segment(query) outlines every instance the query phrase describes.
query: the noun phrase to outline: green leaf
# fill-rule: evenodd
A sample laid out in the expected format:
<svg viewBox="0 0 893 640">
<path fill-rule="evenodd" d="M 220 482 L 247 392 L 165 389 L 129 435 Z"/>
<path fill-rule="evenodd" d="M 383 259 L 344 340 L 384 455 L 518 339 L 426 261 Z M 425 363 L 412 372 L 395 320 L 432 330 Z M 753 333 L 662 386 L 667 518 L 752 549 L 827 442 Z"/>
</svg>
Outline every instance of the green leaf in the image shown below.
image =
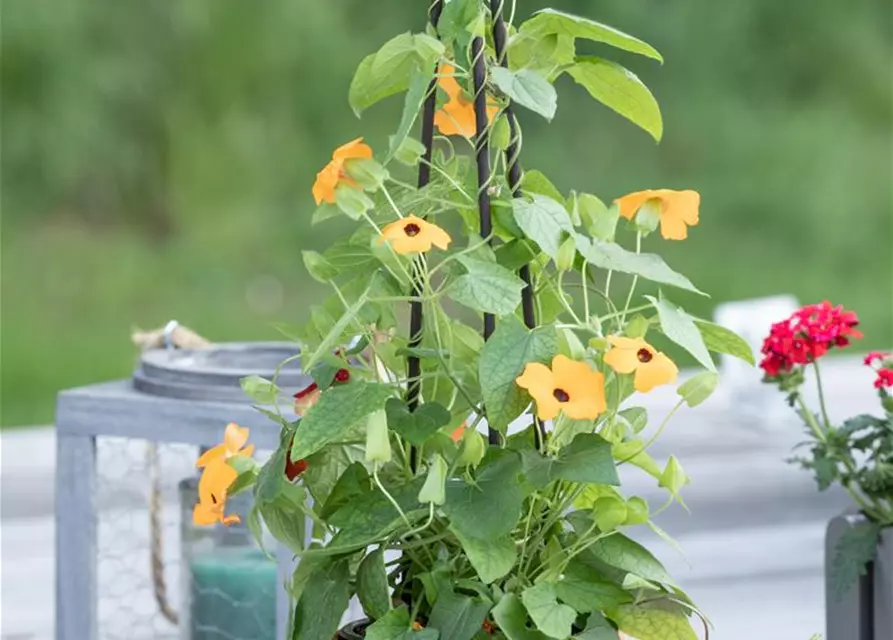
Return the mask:
<svg viewBox="0 0 893 640">
<path fill-rule="evenodd" d="M 578 250 L 584 258 L 594 266 L 639 276 L 651 281 L 672 286 L 703 295 L 688 279 L 671 269 L 660 256 L 655 254 L 637 253 L 628 251 L 616 244 L 588 238 L 578 235 L 576 239 Z"/>
<path fill-rule="evenodd" d="M 413 444 L 422 445 L 432 435 L 451 421 L 451 414 L 446 408 L 436 402 L 426 403 L 418 407 L 415 412 L 411 412 L 402 400 L 395 398 L 391 398 L 386 401 L 385 407 L 389 428 L 393 430 Z"/>
<path fill-rule="evenodd" d="M 654 306 L 658 313 L 662 332 L 672 341 L 685 349 L 703 366 L 710 372 L 716 372 L 716 369 L 701 335 L 693 319 L 682 309 L 661 296 L 657 299 L 651 296 L 645 296 Z"/>
<path fill-rule="evenodd" d="M 441 636 L 436 629 L 430 629 L 412 630 L 409 612 L 405 605 L 388 612 L 385 616 L 377 620 L 365 630 L 365 640 L 437 640 Z"/>
<path fill-rule="evenodd" d="M 479 377 L 489 425 L 495 429 L 506 429 L 511 421 L 518 417 L 530 403 L 529 397 L 514 381 L 523 371 L 528 362 L 549 362 L 557 350 L 557 337 L 554 329 L 547 327 L 529 330 L 516 317 L 508 316 L 497 325 L 496 330 L 481 350 L 479 364 Z"/>
<path fill-rule="evenodd" d="M 667 609 L 656 604 L 625 605 L 607 612 L 609 617 L 618 625 L 620 631 L 633 636 L 639 640 L 697 640 L 697 636 L 692 628 L 688 618 L 681 609 Z"/>
<path fill-rule="evenodd" d="M 647 580 L 665 584 L 672 584 L 672 579 L 658 560 L 646 549 L 641 545 L 620 533 L 615 532 L 599 540 L 591 546 L 589 550 L 592 556 L 608 565 L 636 575 Z"/>
<path fill-rule="evenodd" d="M 662 471 L 653 458 L 645 449 L 645 444 L 640 438 L 613 444 L 613 454 L 614 458 L 620 461 L 629 463 L 640 468 L 650 475 L 658 479 L 660 478 Z"/>
<path fill-rule="evenodd" d="M 521 461 L 517 452 L 507 450 L 491 449 L 479 467 L 472 485 L 461 479 L 448 480 L 446 491 L 446 502 L 441 508 L 451 521 L 453 528 L 464 535 L 479 538 L 497 537 L 511 532 L 520 517 L 524 495 L 518 477 L 521 473 Z"/>
<path fill-rule="evenodd" d="M 370 491 L 347 504 L 333 514 L 329 519 L 329 524 L 340 529 L 326 547 L 333 549 L 353 549 L 358 546 L 366 547 L 380 536 L 392 531 L 396 526 L 407 525 L 390 500 L 376 487 Z M 397 486 L 389 486 L 385 483 L 388 491 L 411 522 L 427 514 L 427 509 L 417 501 L 418 493 L 425 478 L 417 477 L 410 482 Z"/>
<path fill-rule="evenodd" d="M 330 354 L 347 328 L 356 318 L 367 302 L 368 289 L 360 295 L 358 300 L 342 313 L 340 317 L 332 323 L 326 325 L 330 328 L 313 352 L 305 358 L 302 359 L 302 364 L 305 370 L 310 370 L 319 362 L 321 358 Z"/>
<path fill-rule="evenodd" d="M 547 8 L 538 12 L 521 26 L 522 31 L 539 34 L 554 34 L 586 39 L 607 44 L 620 49 L 645 56 L 663 62 L 663 57 L 652 46 L 641 40 L 602 23 L 553 9 Z"/>
<path fill-rule="evenodd" d="M 332 244 L 323 254 L 326 261 L 335 269 L 340 272 L 349 270 L 360 271 L 368 269 L 378 262 L 371 250 L 368 238 L 364 237 L 362 239 L 356 238 L 341 239 Z"/>
<path fill-rule="evenodd" d="M 596 570 L 581 563 L 570 563 L 563 576 L 555 585 L 558 598 L 579 612 L 584 613 L 599 611 L 619 606 L 632 601 L 632 597 L 629 593 L 613 583 L 606 580 Z"/>
<path fill-rule="evenodd" d="M 711 351 L 733 356 L 754 366 L 755 360 L 751 346 L 736 333 L 720 325 L 700 319 L 695 319 L 696 325 L 707 347 Z"/>
<path fill-rule="evenodd" d="M 422 70 L 417 66 L 412 69 L 408 88 L 405 97 L 403 112 L 396 133 L 390 137 L 388 155 L 385 163 L 396 154 L 411 130 L 422 108 L 432 76 L 432 69 L 428 68 Z"/>
<path fill-rule="evenodd" d="M 573 230 L 572 222 L 568 213 L 564 206 L 549 197 L 533 194 L 530 201 L 524 198 L 515 198 L 512 203 L 515 219 L 527 237 L 536 242 L 544 252 L 552 258 L 557 259 L 563 233 L 572 234 Z"/>
<path fill-rule="evenodd" d="M 495 251 L 497 263 L 510 270 L 516 271 L 522 266 L 529 263 L 536 257 L 537 253 L 533 248 L 531 241 L 515 239 L 507 243 L 501 244 Z"/>
<path fill-rule="evenodd" d="M 320 395 L 319 400 L 307 412 L 297 425 L 291 456 L 295 460 L 306 458 L 330 443 L 339 440 L 359 421 L 375 411 L 383 408 L 387 399 L 393 396 L 393 390 L 390 386 L 361 382 L 353 382 L 328 389 Z"/>
<path fill-rule="evenodd" d="M 512 593 L 505 593 L 500 601 L 493 610 L 493 617 L 500 631 L 505 635 L 508 640 L 547 640 L 548 636 L 539 631 L 527 628 L 527 613 L 524 606 L 518 596 Z"/>
<path fill-rule="evenodd" d="M 526 195 L 536 194 L 548 197 L 564 206 L 565 204 L 565 199 L 561 193 L 549 179 L 541 172 L 537 170 L 524 171 L 521 182 L 521 190 Z"/>
<path fill-rule="evenodd" d="M 620 481 L 614 463 L 611 444 L 598 435 L 589 433 L 581 433 L 576 436 L 571 443 L 560 451 L 557 457 L 546 456 L 534 451 L 523 451 L 524 474 L 535 487 L 541 488 L 555 480 L 606 485 L 619 485 Z"/>
<path fill-rule="evenodd" d="M 563 640 L 571 635 L 573 624 L 576 618 L 576 612 L 572 607 L 558 603 L 555 585 L 547 582 L 540 582 L 524 590 L 521 595 L 522 602 L 539 630 L 553 638 Z"/>
<path fill-rule="evenodd" d="M 480 9 L 478 0 L 452 0 L 444 5 L 437 27 L 438 33 L 444 42 L 457 41 L 459 51 L 464 51 L 470 39 L 469 27 L 477 19 Z"/>
<path fill-rule="evenodd" d="M 633 433 L 640 433 L 647 425 L 647 410 L 643 407 L 630 407 L 619 412 L 618 416 L 622 418 L 628 423 L 630 428 Z"/>
<path fill-rule="evenodd" d="M 240 379 L 240 385 L 244 393 L 256 402 L 260 404 L 271 405 L 275 403 L 281 391 L 275 384 L 268 380 L 257 375 L 250 375 Z"/>
<path fill-rule="evenodd" d="M 679 494 L 680 489 L 685 485 L 690 483 L 691 479 L 685 472 L 681 464 L 675 456 L 671 455 L 668 460 L 659 480 L 659 487 L 665 488 L 684 506 L 684 502 Z"/>
<path fill-rule="evenodd" d="M 493 537 L 480 537 L 464 534 L 455 528 L 452 528 L 472 566 L 483 583 L 489 584 L 507 575 L 514 565 L 517 559 L 517 553 L 514 541 L 509 534 Z"/>
<path fill-rule="evenodd" d="M 357 569 L 356 582 L 357 595 L 365 613 L 373 619 L 381 618 L 387 614 L 390 609 L 391 600 L 389 592 L 384 560 L 384 549 L 380 547 L 365 556 Z"/>
<path fill-rule="evenodd" d="M 615 63 L 599 57 L 581 57 L 566 71 L 570 76 L 587 90 L 592 97 L 648 132 L 658 143 L 662 136 L 663 127 L 662 118 L 659 106 L 651 93 L 634 73 Z"/>
<path fill-rule="evenodd" d="M 455 301 L 477 311 L 502 316 L 512 314 L 521 302 L 521 290 L 525 287 L 524 283 L 515 273 L 496 263 L 463 256 L 458 259 L 468 272 L 458 277 L 447 289 L 447 294 Z"/>
<path fill-rule="evenodd" d="M 554 81 L 560 74 L 564 66 L 573 62 L 575 54 L 575 43 L 573 37 L 554 34 L 546 34 L 532 38 L 526 31 L 522 30 L 510 38 L 508 46 L 508 55 L 511 67 L 515 69 L 531 69 L 541 72 L 550 81 Z"/>
<path fill-rule="evenodd" d="M 619 636 L 617 631 L 600 612 L 594 612 L 588 617 L 586 626 L 584 630 L 574 636 L 574 640 L 619 640 Z"/>
<path fill-rule="evenodd" d="M 719 377 L 717 373 L 709 371 L 704 371 L 690 378 L 677 388 L 677 394 L 683 398 L 689 407 L 696 407 L 710 397 L 717 387 L 719 381 Z"/>
<path fill-rule="evenodd" d="M 498 89 L 504 93 L 516 103 L 529 109 L 550 120 L 554 117 L 557 107 L 557 94 L 551 83 L 539 73 L 531 69 L 522 69 L 515 71 L 502 67 L 494 67 L 491 71 L 491 79 Z"/>
<path fill-rule="evenodd" d="M 613 242 L 616 234 L 616 228 L 619 218 L 619 207 L 615 206 L 608 207 L 596 196 L 586 193 L 581 193 L 576 195 L 574 202 L 576 214 L 582 225 L 592 237 L 608 242 Z"/>
<path fill-rule="evenodd" d="M 329 492 L 320 512 L 320 518 L 327 519 L 342 507 L 371 490 L 370 476 L 361 462 L 354 462 L 347 467 L 337 480 Z M 308 467 L 318 468 L 318 465 L 308 465 Z"/>
<path fill-rule="evenodd" d="M 295 608 L 292 631 L 292 640 L 330 640 L 335 634 L 342 616 L 349 603 L 350 593 L 348 565 L 346 560 L 342 560 L 318 570 L 310 575 Z"/>
<path fill-rule="evenodd" d="M 337 276 L 339 272 L 323 255 L 315 251 L 302 251 L 302 256 L 305 267 L 310 275 L 319 282 L 326 283 Z"/>
<path fill-rule="evenodd" d="M 253 468 L 240 473 L 227 490 L 228 497 L 231 497 L 254 486 L 255 485 L 259 474 L 257 470 Z"/>
<path fill-rule="evenodd" d="M 869 524 L 865 523 L 846 530 L 836 543 L 829 577 L 836 602 L 840 602 L 856 584 L 860 576 L 865 575 L 868 563 L 875 559 L 881 530 L 881 526 L 874 523 Z"/>
<path fill-rule="evenodd" d="M 433 69 L 435 61 L 444 53 L 444 45 L 434 38 L 425 34 L 416 34 L 404 33 L 393 38 L 383 45 L 379 51 L 364 58 L 357 70 L 350 87 L 349 96 L 350 106 L 358 116 L 367 108 L 384 98 L 404 90 L 408 87 L 414 68 Z"/>
<path fill-rule="evenodd" d="M 478 598 L 474 598 L 449 591 L 439 593 L 428 621 L 428 627 L 439 631 L 442 640 L 471 640 L 479 631 L 493 603 Z"/>
</svg>

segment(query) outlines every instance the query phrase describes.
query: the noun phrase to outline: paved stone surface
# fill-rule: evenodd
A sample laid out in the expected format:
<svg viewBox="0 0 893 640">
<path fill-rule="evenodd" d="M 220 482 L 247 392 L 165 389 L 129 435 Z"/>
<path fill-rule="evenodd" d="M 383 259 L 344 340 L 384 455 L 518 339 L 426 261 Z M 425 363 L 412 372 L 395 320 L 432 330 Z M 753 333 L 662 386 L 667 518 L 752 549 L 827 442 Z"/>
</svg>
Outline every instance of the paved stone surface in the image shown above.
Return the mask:
<svg viewBox="0 0 893 640">
<path fill-rule="evenodd" d="M 798 425 L 775 394 L 760 395 L 758 387 L 719 394 L 695 410 L 681 409 L 652 451 L 659 460 L 672 452 L 679 457 L 694 482 L 683 490 L 691 515 L 675 504 L 658 517 L 657 523 L 677 539 L 687 558 L 646 532 L 636 534 L 652 543 L 673 573 L 714 622 L 711 638 L 723 640 L 806 640 L 823 629 L 822 541 L 826 520 L 846 506 L 846 498 L 838 492 L 818 494 L 809 475 L 784 462 L 801 436 Z M 51 640 L 53 636 L 54 586 L 54 525 L 52 521 L 55 445 L 52 428 L 5 432 L 0 439 L 0 544 L 2 548 L 2 591 L 0 595 L 0 628 L 3 640 Z M 117 440 L 100 445 L 100 544 L 101 620 L 105 620 L 102 639 L 173 638 L 174 630 L 157 615 L 149 581 L 145 444 Z M 835 419 L 876 408 L 868 373 L 853 361 L 841 361 L 825 373 Z M 175 482 L 192 472 L 189 447 L 164 449 L 165 537 L 170 596 L 176 603 L 178 518 Z M 662 501 L 653 479 L 633 468 L 623 468 L 624 490 L 648 498 L 654 507 Z M 648 395 L 646 405 L 651 416 L 661 416 L 675 401 L 671 390 Z M 737 411 L 747 397 L 761 410 Z"/>
</svg>

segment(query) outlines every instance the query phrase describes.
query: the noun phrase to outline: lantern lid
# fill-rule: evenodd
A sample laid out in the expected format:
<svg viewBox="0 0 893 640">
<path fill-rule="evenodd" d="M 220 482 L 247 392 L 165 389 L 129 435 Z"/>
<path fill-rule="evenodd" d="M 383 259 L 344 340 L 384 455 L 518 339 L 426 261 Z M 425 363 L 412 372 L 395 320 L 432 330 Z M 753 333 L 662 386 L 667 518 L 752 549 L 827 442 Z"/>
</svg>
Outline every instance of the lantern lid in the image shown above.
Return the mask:
<svg viewBox="0 0 893 640">
<path fill-rule="evenodd" d="M 257 375 L 270 380 L 276 373 L 277 367 L 290 358 L 295 358 L 283 365 L 277 378 L 277 386 L 285 390 L 299 390 L 311 383 L 313 378 L 303 372 L 298 357 L 300 350 L 294 343 L 282 342 L 236 342 L 215 344 L 207 348 L 195 349 L 155 349 L 144 352 L 133 375 L 133 385 L 136 390 L 149 394 L 188 400 L 248 403 L 252 401 L 241 389 L 240 380 L 246 376 Z"/>
</svg>

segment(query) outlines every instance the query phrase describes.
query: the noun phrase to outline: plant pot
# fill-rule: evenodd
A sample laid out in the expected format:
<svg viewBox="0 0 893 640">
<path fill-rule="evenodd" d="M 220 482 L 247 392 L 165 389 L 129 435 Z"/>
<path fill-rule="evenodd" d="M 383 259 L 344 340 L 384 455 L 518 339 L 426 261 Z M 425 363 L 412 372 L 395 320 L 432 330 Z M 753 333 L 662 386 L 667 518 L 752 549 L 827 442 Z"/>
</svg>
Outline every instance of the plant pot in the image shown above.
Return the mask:
<svg viewBox="0 0 893 640">
<path fill-rule="evenodd" d="M 341 629 L 334 640 L 362 640 L 365 636 L 365 628 L 369 625 L 370 621 L 369 619 L 363 619 L 350 623 Z"/>
<path fill-rule="evenodd" d="M 885 638 L 893 638 L 893 527 L 887 527 L 881 534 L 880 541 L 874 566 L 874 601 L 873 605 L 874 611 L 875 640 L 881 640 Z"/>
<path fill-rule="evenodd" d="M 844 534 L 853 529 L 866 524 L 866 519 L 859 513 L 848 513 L 833 518 L 828 525 L 825 542 L 826 608 L 826 640 L 886 640 L 893 637 L 893 528 L 884 529 L 879 539 L 876 557 L 856 584 L 840 599 L 836 598 L 835 590 L 830 578 L 830 568 L 834 561 L 837 543 Z"/>
</svg>

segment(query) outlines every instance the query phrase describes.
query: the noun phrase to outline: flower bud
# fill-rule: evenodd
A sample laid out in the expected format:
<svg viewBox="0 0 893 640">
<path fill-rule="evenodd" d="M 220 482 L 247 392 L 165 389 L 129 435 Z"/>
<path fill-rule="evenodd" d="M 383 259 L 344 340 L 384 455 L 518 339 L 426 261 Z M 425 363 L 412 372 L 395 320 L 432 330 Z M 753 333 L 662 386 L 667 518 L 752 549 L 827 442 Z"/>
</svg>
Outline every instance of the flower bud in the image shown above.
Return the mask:
<svg viewBox="0 0 893 640">
<path fill-rule="evenodd" d="M 425 153 L 426 147 L 419 141 L 410 137 L 406 137 L 401 143 L 394 153 L 394 158 L 402 164 L 412 167 L 416 166 Z"/>
<path fill-rule="evenodd" d="M 443 458 L 439 455 L 435 455 L 430 464 L 425 482 L 418 495 L 418 501 L 421 503 L 432 503 L 436 505 L 442 505 L 445 501 L 445 485 L 447 469 L 447 465 Z"/>
<path fill-rule="evenodd" d="M 556 267 L 561 271 L 570 271 L 573 267 L 576 254 L 576 245 L 573 237 L 567 237 L 559 248 L 555 262 L 556 262 Z"/>
<path fill-rule="evenodd" d="M 350 178 L 351 178 L 365 189 L 370 191 L 374 191 L 378 190 L 389 176 L 389 172 L 381 165 L 373 159 L 369 158 L 362 159 L 351 159 L 346 161 L 344 165 L 344 170 Z"/>
<path fill-rule="evenodd" d="M 480 463 L 484 456 L 486 451 L 486 445 L 482 436 L 479 432 L 473 429 L 465 429 L 460 446 L 460 451 L 458 461 L 459 466 L 471 466 L 475 467 Z"/>
<path fill-rule="evenodd" d="M 367 427 L 365 457 L 367 461 L 385 463 L 391 461 L 391 448 L 389 436 L 386 412 L 382 409 L 370 414 L 367 419 Z"/>
</svg>

